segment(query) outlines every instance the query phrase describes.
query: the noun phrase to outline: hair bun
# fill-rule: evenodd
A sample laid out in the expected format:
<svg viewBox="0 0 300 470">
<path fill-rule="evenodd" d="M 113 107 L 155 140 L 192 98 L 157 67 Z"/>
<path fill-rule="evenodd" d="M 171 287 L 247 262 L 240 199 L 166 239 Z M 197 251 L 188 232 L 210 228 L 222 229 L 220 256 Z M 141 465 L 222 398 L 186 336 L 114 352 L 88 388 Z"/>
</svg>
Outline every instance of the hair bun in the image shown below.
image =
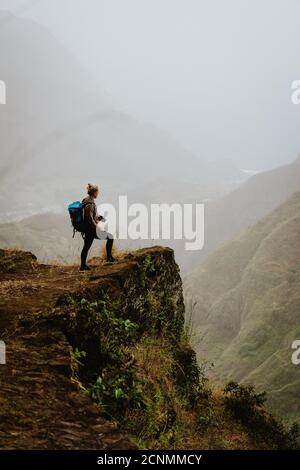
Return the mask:
<svg viewBox="0 0 300 470">
<path fill-rule="evenodd" d="M 98 186 L 94 184 L 90 184 L 90 182 L 87 186 L 87 193 L 90 195 L 98 191 Z"/>
</svg>

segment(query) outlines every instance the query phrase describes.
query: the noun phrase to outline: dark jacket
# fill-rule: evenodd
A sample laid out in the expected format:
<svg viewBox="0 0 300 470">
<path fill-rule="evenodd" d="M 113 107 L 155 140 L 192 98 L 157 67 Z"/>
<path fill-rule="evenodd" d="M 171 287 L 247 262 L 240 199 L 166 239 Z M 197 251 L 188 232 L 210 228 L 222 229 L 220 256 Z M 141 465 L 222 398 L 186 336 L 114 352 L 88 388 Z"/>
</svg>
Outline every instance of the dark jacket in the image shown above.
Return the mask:
<svg viewBox="0 0 300 470">
<path fill-rule="evenodd" d="M 99 217 L 97 213 L 97 208 L 93 198 L 89 196 L 82 200 L 82 203 L 84 207 L 84 231 L 85 233 L 89 233 L 96 234 L 96 228 L 97 224 L 99 221 Z"/>
</svg>

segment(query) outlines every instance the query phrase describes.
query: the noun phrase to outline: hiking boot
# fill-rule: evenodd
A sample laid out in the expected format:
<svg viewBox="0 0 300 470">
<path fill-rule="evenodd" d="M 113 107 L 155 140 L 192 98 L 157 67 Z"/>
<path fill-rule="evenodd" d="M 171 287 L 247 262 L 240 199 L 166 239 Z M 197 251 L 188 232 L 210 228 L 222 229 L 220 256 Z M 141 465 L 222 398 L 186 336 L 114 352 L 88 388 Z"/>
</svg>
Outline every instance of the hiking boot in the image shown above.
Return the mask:
<svg viewBox="0 0 300 470">
<path fill-rule="evenodd" d="M 86 264 L 85 266 L 81 266 L 79 270 L 81 272 L 90 271 L 90 269 Z"/>
<path fill-rule="evenodd" d="M 107 260 L 108 263 L 114 263 L 116 260 L 112 255 L 108 257 Z"/>
</svg>

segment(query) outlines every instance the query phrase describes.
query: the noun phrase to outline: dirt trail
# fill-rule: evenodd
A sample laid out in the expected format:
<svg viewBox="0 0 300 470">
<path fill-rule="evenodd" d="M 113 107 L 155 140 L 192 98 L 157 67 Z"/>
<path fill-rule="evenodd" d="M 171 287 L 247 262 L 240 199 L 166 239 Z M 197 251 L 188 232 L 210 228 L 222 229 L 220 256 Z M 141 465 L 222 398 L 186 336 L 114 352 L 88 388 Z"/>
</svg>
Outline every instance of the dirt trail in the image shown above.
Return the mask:
<svg viewBox="0 0 300 470">
<path fill-rule="evenodd" d="M 36 322 L 40 315 L 51 311 L 61 294 L 80 290 L 87 281 L 89 275 L 79 273 L 77 267 L 46 266 L 37 264 L 33 256 L 29 253 L 0 250 L 0 338 L 6 342 L 6 365 L 0 365 L 0 448 L 11 449 L 74 449 L 133 448 L 131 441 L 120 432 L 116 423 L 110 422 L 103 418 L 95 404 L 79 390 L 78 385 L 71 381 L 71 348 L 62 332 L 54 327 L 42 326 Z M 100 266 L 93 268 L 99 278 L 109 276 L 118 267 Z"/>
</svg>

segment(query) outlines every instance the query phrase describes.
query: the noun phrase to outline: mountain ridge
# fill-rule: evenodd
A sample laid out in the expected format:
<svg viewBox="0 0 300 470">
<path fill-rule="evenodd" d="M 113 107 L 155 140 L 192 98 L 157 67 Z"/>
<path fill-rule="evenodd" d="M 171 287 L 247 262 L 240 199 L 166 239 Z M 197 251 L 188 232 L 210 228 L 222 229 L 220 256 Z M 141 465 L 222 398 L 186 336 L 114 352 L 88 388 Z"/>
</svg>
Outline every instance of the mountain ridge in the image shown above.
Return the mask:
<svg viewBox="0 0 300 470">
<path fill-rule="evenodd" d="M 197 267 L 198 264 L 204 262 L 208 256 L 224 243 L 239 235 L 239 232 L 246 229 L 255 223 L 290 197 L 295 192 L 300 190 L 300 156 L 297 159 L 288 164 L 252 176 L 237 188 L 222 197 L 206 204 L 205 209 L 205 244 L 203 249 L 195 256 L 190 255 L 190 270 Z"/>
<path fill-rule="evenodd" d="M 300 251 L 300 192 L 296 192 L 292 197 L 235 239 L 226 243 L 210 256 L 202 268 L 194 271 L 186 280 L 186 295 L 199 305 L 195 307 L 195 324 L 201 338 L 198 347 L 198 356 L 204 355 L 215 363 L 216 377 L 221 380 L 237 380 L 243 383 L 254 383 L 258 388 L 268 392 L 270 406 L 280 412 L 289 421 L 295 418 L 299 419 L 300 410 L 296 399 L 300 385 L 295 366 L 291 362 L 291 343 L 300 334 L 298 313 L 300 298 L 297 293 L 300 277 L 299 269 Z M 278 392 L 291 383 L 299 384 L 288 396 Z M 273 367 L 269 368 L 273 360 Z"/>
<path fill-rule="evenodd" d="M 0 107 L 1 171 L 1 178 L 4 194 L 13 186 L 15 190 L 12 196 L 16 215 L 39 211 L 46 207 L 61 207 L 61 201 L 74 198 L 78 188 L 84 188 L 88 181 L 105 181 L 106 190 L 111 193 L 114 186 L 125 192 L 131 189 L 152 182 L 157 176 L 181 179 L 184 173 L 186 181 L 204 182 L 206 178 L 213 182 L 221 179 L 214 174 L 214 169 L 186 149 L 166 132 L 151 124 L 144 123 L 115 108 L 88 77 L 78 62 L 43 26 L 22 18 L 16 18 L 3 29 L 0 47 L 1 63 L 1 78 L 7 82 L 7 105 Z M 0 201 L 4 222 L 6 211 L 5 196 L 1 196 Z M 5 45 L 6 41 L 10 43 L 10 50 Z"/>
</svg>

